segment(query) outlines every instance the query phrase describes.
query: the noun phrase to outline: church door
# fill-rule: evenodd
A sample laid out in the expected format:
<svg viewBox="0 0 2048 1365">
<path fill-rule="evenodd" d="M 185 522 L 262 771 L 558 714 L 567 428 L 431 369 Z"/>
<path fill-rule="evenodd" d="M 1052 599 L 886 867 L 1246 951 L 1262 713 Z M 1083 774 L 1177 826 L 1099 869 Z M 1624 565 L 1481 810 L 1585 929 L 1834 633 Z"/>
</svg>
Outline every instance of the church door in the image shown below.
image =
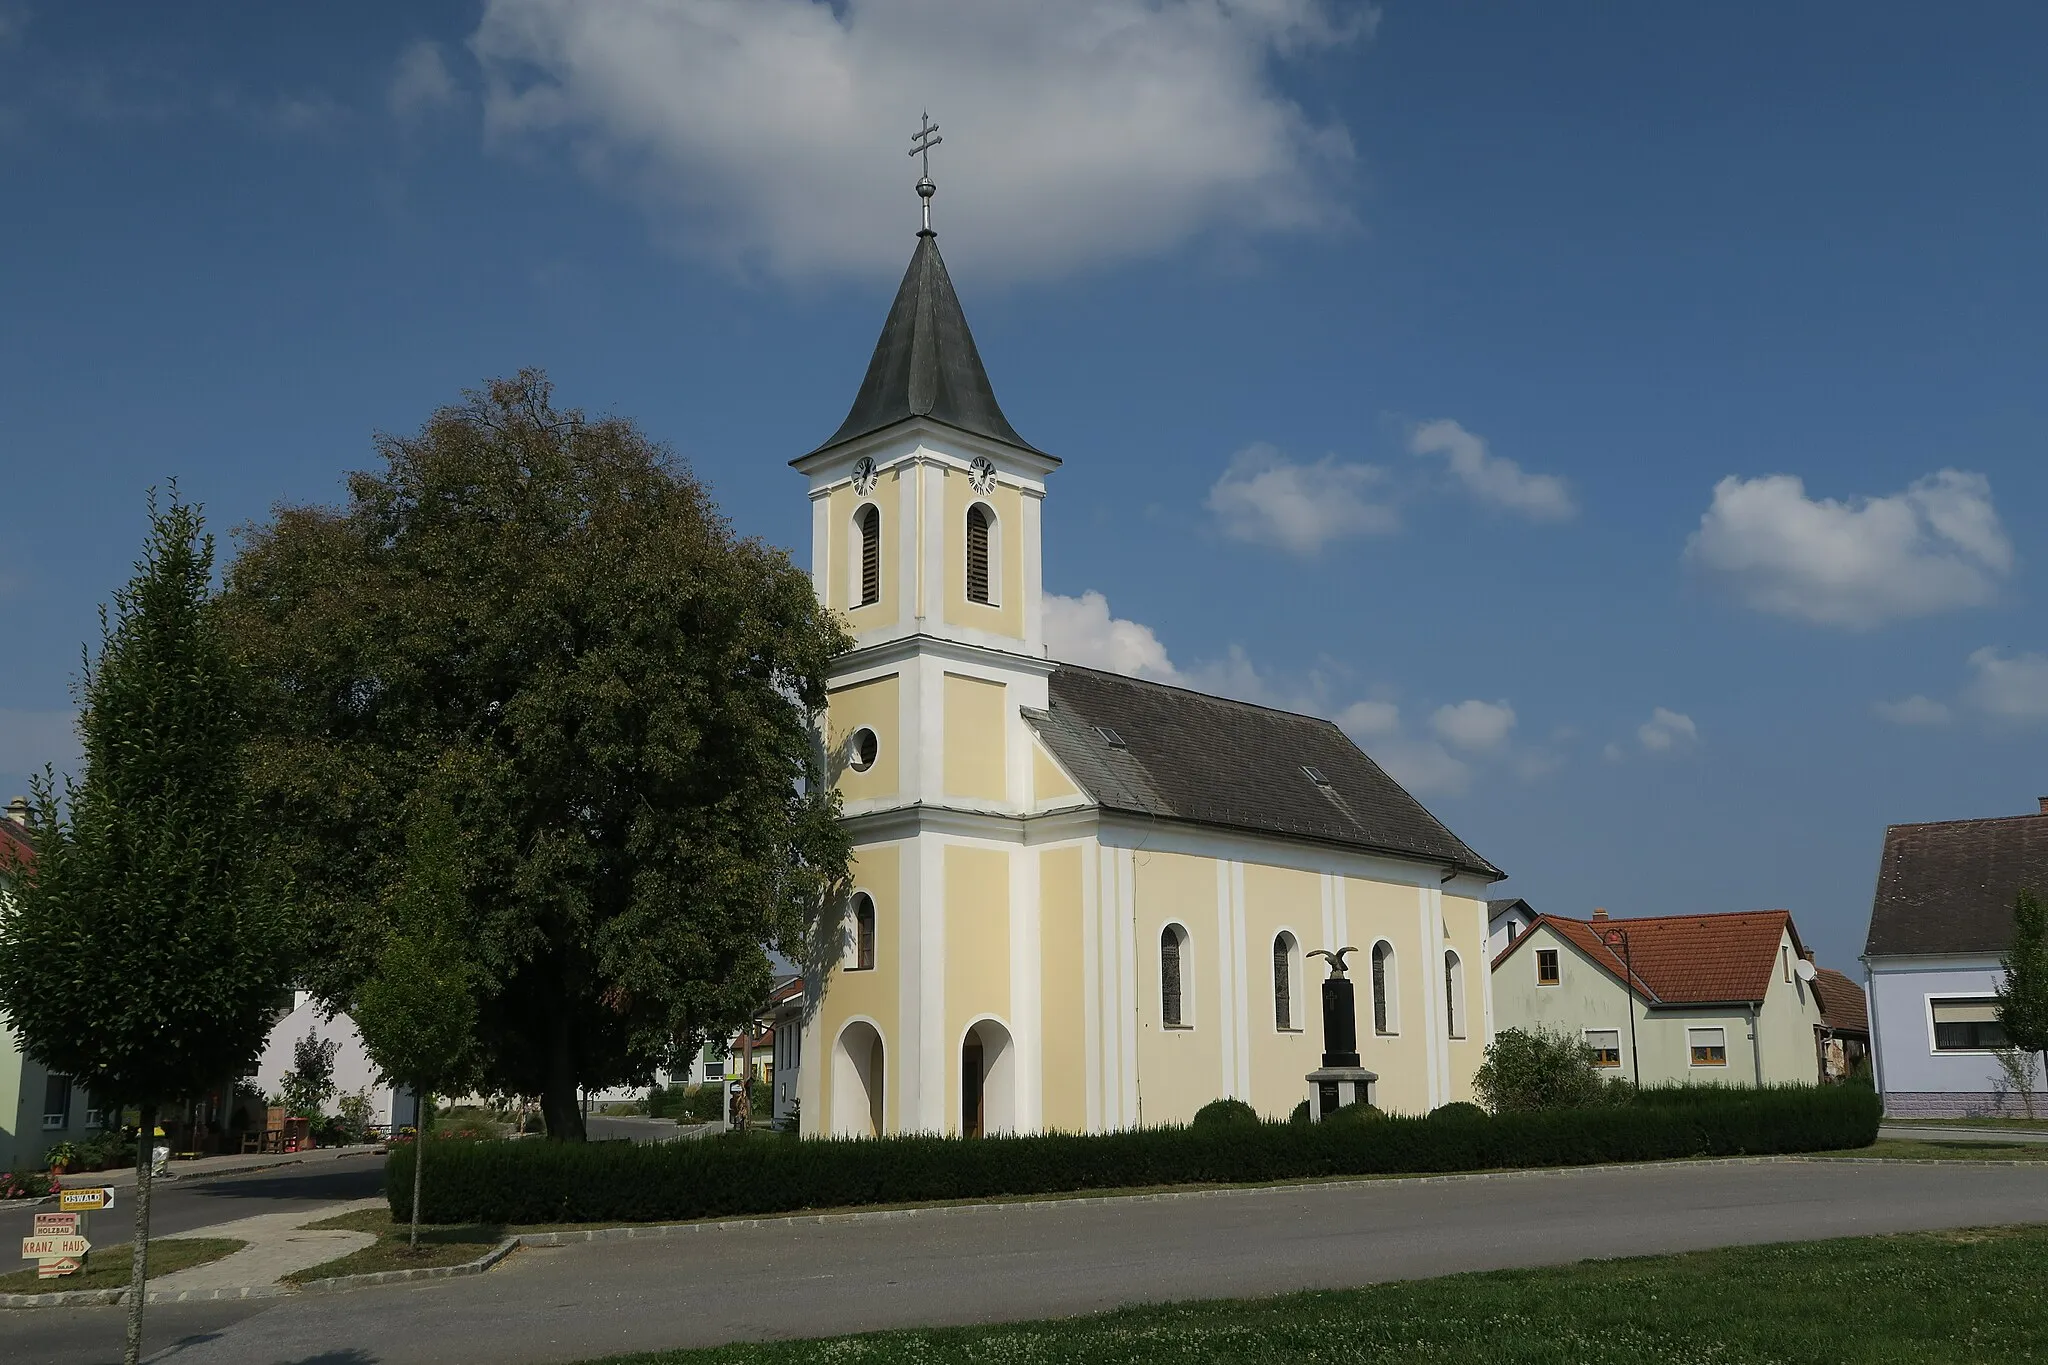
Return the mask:
<svg viewBox="0 0 2048 1365">
<path fill-rule="evenodd" d="M 984 1132 L 984 1050 L 978 1036 L 970 1033 L 962 1048 L 962 1134 L 968 1137 L 981 1137 Z"/>
</svg>

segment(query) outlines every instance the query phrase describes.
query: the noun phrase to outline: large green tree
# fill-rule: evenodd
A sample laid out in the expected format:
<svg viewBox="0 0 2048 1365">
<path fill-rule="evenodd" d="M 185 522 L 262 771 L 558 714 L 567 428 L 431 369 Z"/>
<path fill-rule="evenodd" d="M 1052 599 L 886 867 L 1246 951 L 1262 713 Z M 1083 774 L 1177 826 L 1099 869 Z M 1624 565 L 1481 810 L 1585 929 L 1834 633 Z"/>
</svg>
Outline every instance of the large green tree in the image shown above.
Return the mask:
<svg viewBox="0 0 2048 1365">
<path fill-rule="evenodd" d="M 735 534 L 691 472 L 627 421 L 556 409 L 545 377 L 529 370 L 436 413 L 416 435 L 379 437 L 382 468 L 350 475 L 345 508 L 287 507 L 250 534 L 228 577 L 227 601 L 241 655 L 264 683 L 255 784 L 303 898 L 315 940 L 307 986 L 340 1005 L 373 973 L 378 906 L 403 873 L 405 813 L 431 770 L 447 771 L 465 853 L 466 938 L 479 985 L 474 1059 L 486 1086 L 540 1097 L 551 1136 L 582 1137 L 578 1088 L 646 1082 L 658 1064 L 749 1019 L 772 979 L 766 946 L 810 947 L 823 911 L 843 894 L 849 853 L 811 725 L 845 634 L 783 551 Z"/>
<path fill-rule="evenodd" d="M 138 1359 L 148 1231 L 152 1140 L 160 1106 L 193 1097 L 253 1070 L 288 979 L 289 957 L 278 896 L 262 864 L 244 778 L 245 690 L 210 593 L 213 551 L 197 510 L 179 501 L 174 491 L 166 509 L 150 499 L 151 532 L 136 575 L 102 617 L 102 646 L 82 681 L 83 768 L 60 806 L 47 779 L 35 785 L 36 863 L 20 877 L 15 908 L 0 930 L 0 1003 L 30 1056 L 88 1091 L 97 1107 L 141 1110 L 127 1361 Z"/>
</svg>

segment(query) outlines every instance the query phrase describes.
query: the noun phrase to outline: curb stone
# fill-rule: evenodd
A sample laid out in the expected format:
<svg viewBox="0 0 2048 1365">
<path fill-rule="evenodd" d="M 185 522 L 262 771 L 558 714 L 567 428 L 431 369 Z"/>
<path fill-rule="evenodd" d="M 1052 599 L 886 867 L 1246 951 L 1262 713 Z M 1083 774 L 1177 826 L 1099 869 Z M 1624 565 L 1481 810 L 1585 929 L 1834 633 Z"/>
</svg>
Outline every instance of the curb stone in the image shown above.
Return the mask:
<svg viewBox="0 0 2048 1365">
<path fill-rule="evenodd" d="M 1020 1210 L 1246 1196 L 1283 1190 L 1312 1192 L 1370 1185 L 1404 1185 L 1526 1177 L 1561 1177 L 1616 1170 L 1668 1169 L 1672 1167 L 1787 1164 L 1840 1165 L 1912 1165 L 2010 1168 L 2042 1166 L 2045 1162 L 2021 1159 L 1962 1159 L 1816 1156 L 1808 1154 L 1715 1158 L 1388 1177 L 1355 1177 L 1315 1182 L 1229 1186 L 1138 1194 L 1040 1198 L 894 1209 L 761 1216 L 755 1218 L 528 1233 L 509 1236 L 478 1258 L 457 1264 L 330 1277 L 297 1284 L 148 1293 L 149 1304 L 282 1297 L 301 1292 L 325 1293 L 484 1274 L 520 1247 L 559 1247 L 778 1226 L 799 1226 L 949 1216 L 992 1210 Z M 126 1288 L 37 1294 L 0 1294 L 0 1309 L 114 1305 L 126 1302 Z"/>
</svg>

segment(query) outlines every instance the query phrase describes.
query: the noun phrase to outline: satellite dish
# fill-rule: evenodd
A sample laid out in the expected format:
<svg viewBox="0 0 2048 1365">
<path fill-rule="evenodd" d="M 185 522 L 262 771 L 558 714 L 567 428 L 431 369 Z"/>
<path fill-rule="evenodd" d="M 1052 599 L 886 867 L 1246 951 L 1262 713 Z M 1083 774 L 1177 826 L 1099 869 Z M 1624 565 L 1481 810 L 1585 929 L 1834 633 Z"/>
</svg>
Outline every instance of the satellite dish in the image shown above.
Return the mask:
<svg viewBox="0 0 2048 1365">
<path fill-rule="evenodd" d="M 1794 963 L 1794 972 L 1798 979 L 1805 982 L 1812 982 L 1817 977 L 1817 970 L 1812 962 L 1803 958 Z"/>
</svg>

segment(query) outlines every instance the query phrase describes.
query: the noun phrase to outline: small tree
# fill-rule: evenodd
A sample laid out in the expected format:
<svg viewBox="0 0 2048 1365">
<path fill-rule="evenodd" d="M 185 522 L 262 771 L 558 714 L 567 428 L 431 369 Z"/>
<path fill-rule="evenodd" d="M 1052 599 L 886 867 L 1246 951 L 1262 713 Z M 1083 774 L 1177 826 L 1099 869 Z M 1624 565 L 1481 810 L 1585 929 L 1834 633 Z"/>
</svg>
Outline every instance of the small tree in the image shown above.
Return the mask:
<svg viewBox="0 0 2048 1365">
<path fill-rule="evenodd" d="M 1602 1102 L 1605 1090 L 1594 1066 L 1594 1054 L 1581 1038 L 1560 1032 L 1512 1028 L 1501 1031 L 1486 1047 L 1483 1060 L 1474 1077 L 1475 1092 L 1488 1109 L 1495 1113 L 1591 1106 Z"/>
<path fill-rule="evenodd" d="M 173 492 L 167 510 L 150 498 L 151 531 L 136 575 L 102 614 L 102 648 L 82 679 L 80 724 L 84 753 L 80 779 L 65 786 L 65 813 L 47 776 L 34 784 L 36 862 L 19 877 L 16 906 L 0 929 L 0 1002 L 28 1055 L 80 1085 L 111 1113 L 131 1105 L 140 1109 L 133 1247 L 125 1361 L 139 1360 L 150 1207 L 152 1141 L 161 1107 L 253 1070 L 291 966 L 278 897 L 266 883 L 244 787 L 243 683 L 225 646 L 209 587 L 214 549 L 197 512 Z"/>
<path fill-rule="evenodd" d="M 321 1116 L 325 1102 L 337 1089 L 333 1081 L 334 1061 L 340 1045 L 334 1040 L 323 1040 L 310 1028 L 308 1033 L 294 1045 L 294 1065 L 280 1079 L 280 1099 L 288 1113 L 315 1121 Z"/>
<path fill-rule="evenodd" d="M 415 1096 L 421 1114 L 415 1141 L 410 1246 L 417 1249 L 423 1170 L 433 1096 L 457 1082 L 469 1057 L 476 1019 L 473 973 L 464 945 L 460 919 L 465 905 L 459 830 L 446 800 L 428 794 L 415 802 L 417 813 L 408 828 L 404 872 L 389 903 L 388 926 L 372 972 L 359 989 L 352 1015 L 369 1056 L 386 1079 L 407 1086 Z"/>
<path fill-rule="evenodd" d="M 2000 959 L 2004 979 L 1997 994 L 1999 1019 L 2009 1046 L 1998 1059 L 2008 1087 L 2021 1098 L 2028 1118 L 2035 1117 L 2035 1071 L 2037 1055 L 2048 1050 L 2048 901 L 2030 889 L 2019 892 L 2014 905 L 2014 939 Z"/>
</svg>

